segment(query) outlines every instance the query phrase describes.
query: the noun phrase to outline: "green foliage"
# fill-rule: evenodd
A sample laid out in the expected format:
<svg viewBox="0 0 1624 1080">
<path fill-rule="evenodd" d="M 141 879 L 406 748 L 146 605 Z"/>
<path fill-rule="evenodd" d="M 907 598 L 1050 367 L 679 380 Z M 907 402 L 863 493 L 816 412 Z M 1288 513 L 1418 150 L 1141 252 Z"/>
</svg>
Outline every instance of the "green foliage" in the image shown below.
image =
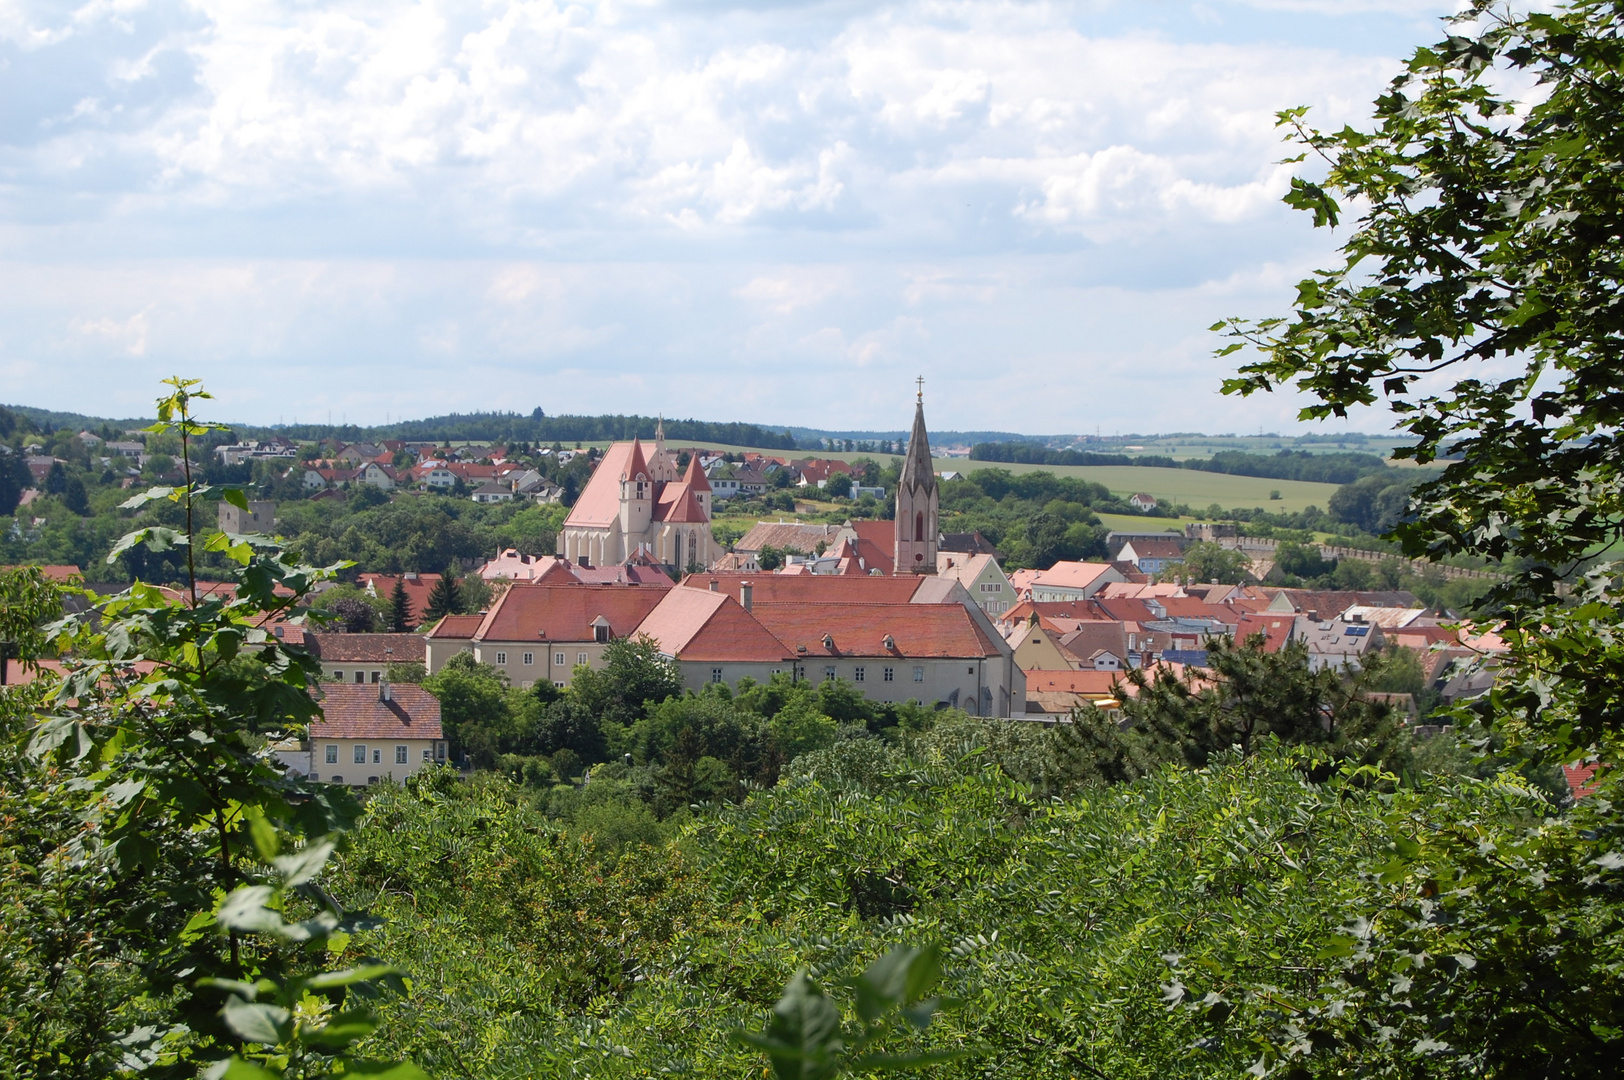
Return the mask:
<svg viewBox="0 0 1624 1080">
<path fill-rule="evenodd" d="M 144 528 L 122 540 L 112 555 L 140 547 L 221 552 L 240 567 L 235 597 L 199 593 L 194 583 L 184 604 L 142 583 L 45 628 L 44 647 L 69 656 L 67 674 L 0 695 L 0 799 L 8 822 L 0 864 L 0 905 L 7 962 L 0 974 L 0 1058 L 13 1076 L 107 1076 L 147 1070 L 157 1075 L 312 1076 L 367 1069 L 354 1047 L 375 1025 L 372 1001 L 404 987 L 395 968 L 365 958 L 355 940 L 367 921 L 345 913 L 320 887 L 324 866 L 358 809 L 344 793 L 285 778 L 266 744 L 298 734 L 317 710 L 307 689 L 319 667 L 262 629 L 337 570 L 296 565 L 271 548 L 191 529 L 194 503 L 208 497 L 244 503 L 242 492 L 188 484 L 135 497 L 132 506 L 163 499 L 178 508 L 185 528 Z M 184 461 L 191 441 L 214 427 L 191 416 L 192 402 L 206 396 L 191 380 L 172 379 L 151 432 L 177 439 Z M 22 579 L 25 602 L 7 620 L 35 622 L 50 605 L 38 597 L 40 581 Z M 408 1066 L 373 1070 L 404 1079 L 422 1074 Z"/>
<path fill-rule="evenodd" d="M 1243 552 L 1206 541 L 1198 541 L 1187 546 L 1184 552 L 1182 565 L 1171 568 L 1169 572 L 1173 577 L 1192 582 L 1218 582 L 1226 584 L 1238 584 L 1251 580 L 1249 559 Z"/>
<path fill-rule="evenodd" d="M 390 629 L 397 633 L 404 633 L 412 629 L 412 615 L 410 601 L 405 591 L 403 578 L 396 578 L 389 600 L 390 605 L 389 620 Z"/>
<path fill-rule="evenodd" d="M 460 588 L 453 574 L 448 570 L 435 583 L 429 593 L 425 606 L 424 617 L 429 620 L 438 620 L 447 615 L 460 613 L 463 608 L 463 600 Z"/>
</svg>

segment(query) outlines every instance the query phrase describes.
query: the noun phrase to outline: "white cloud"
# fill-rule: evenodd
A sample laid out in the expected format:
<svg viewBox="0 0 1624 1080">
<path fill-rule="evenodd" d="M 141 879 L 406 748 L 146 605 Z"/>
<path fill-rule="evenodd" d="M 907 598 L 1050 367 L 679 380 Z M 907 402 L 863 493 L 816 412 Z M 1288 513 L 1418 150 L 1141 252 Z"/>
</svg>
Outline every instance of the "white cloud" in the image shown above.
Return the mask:
<svg viewBox="0 0 1624 1080">
<path fill-rule="evenodd" d="M 745 6 L 519 0 L 329 0 L 95 0 L 65 14 L 0 0 L 0 93 L 12 107 L 0 123 L 0 276 L 22 290 L 0 298 L 0 364 L 61 356 L 110 376 L 78 380 L 76 393 L 108 392 L 151 374 L 131 356 L 177 369 L 231 356 L 388 385 L 393 411 L 448 364 L 493 364 L 495 377 L 586 410 L 654 408 L 623 396 L 666 379 L 682 364 L 723 366 L 743 401 L 786 421 L 832 423 L 821 403 L 753 381 L 780 366 L 828 364 L 875 387 L 931 364 L 975 391 L 965 413 L 1005 410 L 1007 427 L 1064 428 L 1074 393 L 1093 401 L 1101 371 L 1148 379 L 1144 357 L 1184 356 L 1218 303 L 1277 307 L 1290 292 L 1258 270 L 1310 262 L 1327 248 L 1277 205 L 1288 179 L 1273 112 L 1307 102 L 1323 124 L 1359 117 L 1433 7 L 1358 0 L 1381 49 L 1338 47 L 1354 18 L 1312 0 L 1207 1 L 1208 24 L 1189 5 L 1077 0 Z M 984 384 L 988 367 L 1009 387 L 1053 385 L 1022 403 L 1002 403 Z M 44 362 L 20 382 L 17 396 L 59 393 Z M 457 408 L 477 408 L 484 383 L 457 388 Z M 686 407 L 698 416 L 731 413 L 697 395 Z M 1168 301 L 1172 316 L 1106 296 Z M 1144 311 L 1126 328 L 1105 315 Z M 438 385 L 416 410 L 442 406 Z"/>
</svg>

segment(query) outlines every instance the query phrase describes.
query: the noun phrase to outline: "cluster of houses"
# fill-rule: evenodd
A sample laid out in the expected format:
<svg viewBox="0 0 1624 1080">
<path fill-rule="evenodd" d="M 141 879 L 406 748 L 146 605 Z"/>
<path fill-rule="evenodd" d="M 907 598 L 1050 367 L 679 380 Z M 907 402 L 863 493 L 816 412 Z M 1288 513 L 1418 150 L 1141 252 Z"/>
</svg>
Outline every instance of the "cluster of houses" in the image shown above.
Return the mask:
<svg viewBox="0 0 1624 1080">
<path fill-rule="evenodd" d="M 756 455 L 741 464 L 693 450 L 684 469 L 662 439 L 616 443 L 605 450 L 563 525 L 553 555 L 502 550 L 479 570 L 494 597 L 486 611 L 444 617 L 414 634 L 315 633 L 289 622 L 272 628 L 286 642 L 304 644 L 323 667 L 322 714 L 301 745 L 281 750 L 289 766 L 318 779 L 358 786 L 405 776 L 448 755 L 438 701 L 419 686 L 390 681 L 391 664 L 413 664 L 432 674 L 461 652 L 505 673 L 511 685 L 568 687 L 581 669 L 601 668 L 610 643 L 645 637 L 676 665 L 687 688 L 773 679 L 843 680 L 874 700 L 961 709 L 976 716 L 1053 721 L 1083 703 L 1114 709 L 1133 688 L 1121 678 L 1127 669 L 1159 669 L 1198 681 L 1213 639 L 1260 640 L 1269 652 L 1300 642 L 1315 668 L 1355 669 L 1388 643 L 1416 651 L 1428 684 L 1454 700 L 1486 692 L 1503 645 L 1495 636 L 1452 625 L 1406 592 L 1331 592 L 1261 586 L 1157 582 L 1192 540 L 1234 540 L 1217 525 L 1197 534 L 1113 533 L 1109 560 L 1005 572 L 993 547 L 979 534 L 943 533 L 921 398 L 901 471 L 893 519 L 824 524 L 761 521 L 726 552 L 710 534 L 711 513 L 725 483 L 737 495 L 778 469 L 794 469 L 797 485 L 826 484 L 845 462 L 787 462 Z M 387 443 L 344 447 L 331 461 L 306 465 L 306 484 L 467 484 L 477 497 L 548 497 L 500 447 L 448 448 Z M 421 618 L 439 576 L 362 574 L 361 587 L 379 597 L 404 589 L 415 618 Z M 221 528 L 238 533 L 272 531 L 275 506 L 255 502 L 246 509 L 221 506 Z M 767 571 L 762 559 L 769 550 L 788 557 Z M 417 464 L 396 469 L 403 450 Z"/>
</svg>

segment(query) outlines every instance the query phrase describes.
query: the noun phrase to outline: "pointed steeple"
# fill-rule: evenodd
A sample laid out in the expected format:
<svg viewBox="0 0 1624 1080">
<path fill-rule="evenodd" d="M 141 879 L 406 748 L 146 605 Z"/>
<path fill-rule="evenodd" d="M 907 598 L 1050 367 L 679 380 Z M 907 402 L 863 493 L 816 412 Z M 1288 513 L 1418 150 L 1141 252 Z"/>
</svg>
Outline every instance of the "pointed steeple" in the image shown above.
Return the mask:
<svg viewBox="0 0 1624 1080">
<path fill-rule="evenodd" d="M 914 421 L 900 478 L 900 487 L 915 491 L 934 492 L 936 484 L 923 413 L 921 380 Z"/>
<path fill-rule="evenodd" d="M 649 470 L 639 440 L 634 439 L 632 445 L 632 451 L 627 463 L 625 473 L 621 479 L 629 481 L 635 480 L 639 473 L 644 475 L 645 479 L 649 479 Z"/>
<path fill-rule="evenodd" d="M 690 458 L 690 462 L 683 480 L 693 492 L 708 492 L 712 490 L 707 478 L 699 462 L 699 456 L 696 451 Z"/>
</svg>

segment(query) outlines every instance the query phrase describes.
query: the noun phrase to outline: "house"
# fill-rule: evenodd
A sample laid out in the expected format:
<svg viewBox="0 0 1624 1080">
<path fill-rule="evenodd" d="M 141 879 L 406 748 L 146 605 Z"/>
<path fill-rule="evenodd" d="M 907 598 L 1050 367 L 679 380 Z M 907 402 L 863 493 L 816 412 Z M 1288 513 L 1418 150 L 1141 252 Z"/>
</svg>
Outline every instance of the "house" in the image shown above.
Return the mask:
<svg viewBox="0 0 1624 1080">
<path fill-rule="evenodd" d="M 989 555 L 1000 559 L 1000 554 L 990 542 L 977 531 L 966 533 L 945 533 L 941 535 L 938 547 L 939 552 L 955 553 L 965 555 Z"/>
<path fill-rule="evenodd" d="M 53 456 L 33 454 L 26 454 L 25 463 L 30 472 L 35 486 L 40 487 L 44 484 L 53 466 L 61 461 Z"/>
<path fill-rule="evenodd" d="M 309 465 L 304 470 L 303 486 L 309 490 L 319 490 L 327 488 L 333 488 L 356 481 L 359 477 L 361 470 L 327 465 Z"/>
<path fill-rule="evenodd" d="M 270 535 L 275 533 L 275 501 L 249 501 L 247 510 L 242 509 L 222 500 L 218 505 L 217 518 L 220 531 L 237 535 L 260 534 Z"/>
<path fill-rule="evenodd" d="M 421 635 L 409 633 L 363 633 L 307 632 L 303 636 L 308 650 L 321 664 L 323 679 L 354 684 L 379 684 L 387 678 L 389 665 L 393 663 L 424 663 L 426 655 L 424 639 Z"/>
<path fill-rule="evenodd" d="M 844 461 L 813 459 L 795 464 L 799 474 L 798 486 L 822 489 L 826 487 L 829 479 L 836 474 L 852 475 L 852 467 Z"/>
<path fill-rule="evenodd" d="M 1160 574 L 1171 566 L 1182 564 L 1184 544 L 1181 538 L 1171 534 L 1166 537 L 1136 537 L 1128 540 L 1118 552 L 1116 560 L 1131 563 L 1141 572 L 1147 574 Z"/>
<path fill-rule="evenodd" d="M 310 779 L 363 787 L 383 781 L 401 782 L 426 765 L 445 762 L 447 755 L 439 700 L 419 685 L 382 682 L 376 685 L 324 684 L 315 690 L 323 718 L 310 723 L 304 745 L 310 756 Z"/>
<path fill-rule="evenodd" d="M 568 686 L 577 667 L 602 668 L 604 650 L 612 640 L 633 636 L 642 621 L 670 590 L 581 583 L 564 584 L 515 582 L 483 616 L 462 616 L 460 620 L 477 619 L 471 630 L 466 622 L 441 622 L 425 636 L 429 673 L 437 673 L 456 651 L 471 651 L 477 661 L 504 671 L 513 686 L 527 688 L 544 680 L 560 688 Z"/>
<path fill-rule="evenodd" d="M 1014 588 L 994 557 L 985 554 L 969 555 L 937 551 L 937 576 L 958 582 L 990 616 L 997 616 L 1007 610 L 1015 600 Z"/>
<path fill-rule="evenodd" d="M 758 522 L 732 546 L 735 553 L 757 556 L 768 547 L 781 551 L 811 555 L 833 546 L 843 528 L 830 524 L 808 524 L 781 521 L 775 522 Z"/>
<path fill-rule="evenodd" d="M 1384 640 L 1381 626 L 1339 618 L 1319 619 L 1298 615 L 1293 630 L 1293 638 L 1307 646 L 1310 669 L 1358 670 L 1366 654 L 1380 651 Z"/>
<path fill-rule="evenodd" d="M 1098 708 L 1112 709 L 1120 706 L 1121 696 L 1131 689 L 1115 672 L 1064 668 L 1055 670 L 1033 669 L 1026 671 L 1027 685 L 1026 715 L 1066 716 L 1079 706 L 1092 705 Z"/>
<path fill-rule="evenodd" d="M 392 599 L 395 586 L 399 581 L 407 597 L 410 623 L 414 625 L 421 620 L 428 604 L 428 597 L 443 575 L 437 573 L 425 573 L 407 572 L 397 575 L 366 572 L 358 575 L 358 584 L 370 595 L 386 599 Z"/>
<path fill-rule="evenodd" d="M 646 454 L 640 441 L 614 443 L 603 456 L 559 532 L 557 553 L 575 563 L 601 566 L 624 562 L 644 552 L 658 562 L 681 571 L 691 567 L 707 567 L 721 552 L 710 530 L 712 489 L 696 459 L 691 457 L 686 474 L 679 477 L 674 455 L 665 449 L 662 425 L 656 429 L 655 442 Z"/>
<path fill-rule="evenodd" d="M 864 519 L 848 519 L 836 534 L 835 546 L 848 545 L 847 555 L 856 559 L 862 572 L 878 571 L 881 575 L 891 575 L 895 572 L 894 523 L 882 520 Z"/>
<path fill-rule="evenodd" d="M 514 497 L 511 489 L 495 482 L 486 482 L 474 490 L 471 496 L 472 501 L 487 504 L 491 503 L 510 502 Z"/>
<path fill-rule="evenodd" d="M 1143 492 L 1134 494 L 1127 499 L 1129 505 L 1140 511 L 1147 511 L 1154 510 L 1158 504 L 1154 496 Z"/>
<path fill-rule="evenodd" d="M 398 482 L 397 472 L 392 465 L 370 461 L 358 467 L 356 478 L 359 482 L 368 484 L 381 490 L 392 490 Z"/>
<path fill-rule="evenodd" d="M 573 578 L 571 563 L 555 556 L 522 554 L 516 548 L 508 548 L 500 551 L 495 558 L 488 561 L 479 571 L 481 578 L 488 581 L 501 579 L 519 581 L 535 581 L 557 574 L 561 582 Z"/>
<path fill-rule="evenodd" d="M 448 489 L 456 485 L 457 477 L 443 460 L 430 459 L 421 462 L 410 469 L 409 474 L 413 482 L 425 488 Z"/>
<path fill-rule="evenodd" d="M 1087 599 L 1111 583 L 1125 581 L 1125 576 L 1108 563 L 1060 561 L 1047 570 L 1020 570 L 1009 576 L 1018 596 L 1038 602 L 1070 601 Z"/>
<path fill-rule="evenodd" d="M 114 441 L 104 444 L 104 448 L 108 453 L 128 458 L 138 458 L 145 452 L 144 443 L 132 441 Z"/>
<path fill-rule="evenodd" d="M 711 565 L 712 572 L 725 573 L 735 573 L 758 574 L 762 572 L 755 555 L 746 553 L 731 552 L 724 555 Z"/>
</svg>

